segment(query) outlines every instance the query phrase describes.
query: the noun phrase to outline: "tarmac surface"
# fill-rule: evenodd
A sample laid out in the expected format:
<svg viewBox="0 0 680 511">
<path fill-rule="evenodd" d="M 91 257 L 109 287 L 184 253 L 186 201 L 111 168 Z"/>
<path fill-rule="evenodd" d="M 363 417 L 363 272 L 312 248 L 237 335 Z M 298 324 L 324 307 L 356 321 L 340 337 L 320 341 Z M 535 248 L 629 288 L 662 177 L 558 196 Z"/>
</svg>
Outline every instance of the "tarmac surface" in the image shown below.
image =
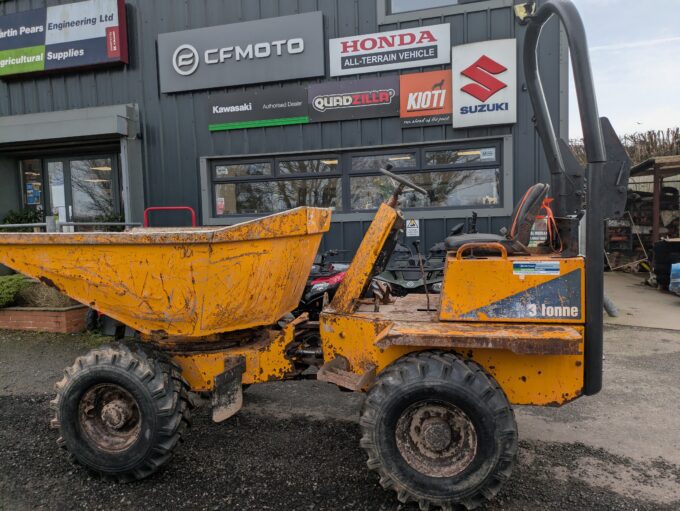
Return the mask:
<svg viewBox="0 0 680 511">
<path fill-rule="evenodd" d="M 75 509 L 338 510 L 414 510 L 418 507 L 400 505 L 393 494 L 382 490 L 375 475 L 366 469 L 364 452 L 359 448 L 358 418 L 362 395 L 341 392 L 332 385 L 312 381 L 267 384 L 250 387 L 244 394 L 245 409 L 222 424 L 213 424 L 206 408 L 197 409 L 189 436 L 166 468 L 145 481 L 118 485 L 89 475 L 86 470 L 70 464 L 65 453 L 55 445 L 56 433 L 48 427 L 53 386 L 63 368 L 98 341 L 87 335 L 74 336 L 0 332 L 0 510 Z M 605 390 L 596 396 L 583 398 L 562 408 L 517 408 L 520 437 L 519 459 L 512 478 L 487 510 L 578 510 L 680 510 L 680 332 L 609 325 L 606 330 Z"/>
</svg>

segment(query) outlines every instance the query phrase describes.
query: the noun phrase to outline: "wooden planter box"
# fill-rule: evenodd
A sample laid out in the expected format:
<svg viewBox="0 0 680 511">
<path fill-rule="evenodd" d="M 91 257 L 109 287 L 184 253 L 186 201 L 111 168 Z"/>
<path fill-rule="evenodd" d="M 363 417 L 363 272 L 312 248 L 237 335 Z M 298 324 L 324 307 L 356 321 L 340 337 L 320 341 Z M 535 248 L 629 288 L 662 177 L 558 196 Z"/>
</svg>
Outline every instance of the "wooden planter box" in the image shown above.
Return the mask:
<svg viewBox="0 0 680 511">
<path fill-rule="evenodd" d="M 59 333 L 79 333 L 84 331 L 86 327 L 86 314 L 88 307 L 81 305 L 62 308 L 13 307 L 0 309 L 0 329 L 36 331 Z"/>
</svg>

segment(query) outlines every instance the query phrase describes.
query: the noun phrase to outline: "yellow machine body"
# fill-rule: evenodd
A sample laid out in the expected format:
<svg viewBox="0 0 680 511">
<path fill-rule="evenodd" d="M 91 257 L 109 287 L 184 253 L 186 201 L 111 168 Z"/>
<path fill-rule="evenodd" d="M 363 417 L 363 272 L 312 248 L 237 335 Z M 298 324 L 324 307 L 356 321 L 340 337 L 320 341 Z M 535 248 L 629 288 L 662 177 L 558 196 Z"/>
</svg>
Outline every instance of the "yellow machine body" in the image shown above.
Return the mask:
<svg viewBox="0 0 680 511">
<path fill-rule="evenodd" d="M 360 300 L 365 282 L 361 277 L 370 274 L 388 234 L 400 221 L 400 215 L 392 208 L 382 206 L 359 248 L 348 273 L 329 307 L 322 313 L 320 328 L 325 359 L 330 366 L 335 359 L 335 374 L 321 372 L 320 377 L 329 381 L 364 384 L 390 364 L 410 352 L 439 349 L 455 352 L 463 357 L 473 359 L 494 376 L 512 403 L 530 405 L 561 405 L 582 395 L 584 381 L 584 293 L 583 262 L 582 258 L 554 259 L 544 256 L 516 257 L 458 258 L 452 253 L 447 257 L 442 294 L 430 296 L 429 308 L 425 295 L 411 295 L 388 304 L 373 304 Z M 538 315 L 554 314 L 556 309 L 542 309 L 544 296 L 554 296 L 560 312 L 569 318 L 553 317 L 548 321 Z M 502 316 L 504 308 L 514 311 L 507 319 Z M 535 304 L 537 313 L 532 315 Z"/>
<path fill-rule="evenodd" d="M 584 259 L 580 257 L 570 258 L 559 258 L 542 255 L 507 257 L 463 258 L 454 253 L 449 253 L 446 260 L 439 312 L 439 319 L 444 321 L 560 323 L 584 324 L 585 320 L 585 280 Z"/>
<path fill-rule="evenodd" d="M 323 234 L 329 229 L 331 210 L 304 207 L 228 227 L 189 229 L 138 229 L 123 233 L 0 233 L 0 263 L 57 288 L 71 297 L 144 334 L 160 337 L 176 337 L 205 340 L 205 336 L 273 324 L 298 305 Z"/>
</svg>

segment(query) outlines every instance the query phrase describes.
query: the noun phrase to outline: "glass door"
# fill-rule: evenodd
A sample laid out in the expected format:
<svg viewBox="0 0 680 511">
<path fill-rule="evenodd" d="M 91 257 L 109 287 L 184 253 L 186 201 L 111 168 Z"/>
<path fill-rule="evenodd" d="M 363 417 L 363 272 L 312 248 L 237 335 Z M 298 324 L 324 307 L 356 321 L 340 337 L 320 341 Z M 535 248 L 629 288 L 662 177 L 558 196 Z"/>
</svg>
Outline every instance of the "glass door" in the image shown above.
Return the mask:
<svg viewBox="0 0 680 511">
<path fill-rule="evenodd" d="M 70 160 L 69 165 L 71 188 L 71 208 L 69 213 L 73 222 L 84 222 L 111 221 L 111 217 L 116 213 L 116 207 L 114 196 L 113 157 L 103 158 Z"/>
<path fill-rule="evenodd" d="M 67 212 L 66 189 L 65 185 L 64 164 L 62 161 L 47 161 L 48 186 L 50 199 L 50 210 L 58 222 L 66 222 L 70 220 Z"/>
<path fill-rule="evenodd" d="M 114 155 L 104 156 L 47 160 L 46 164 L 49 199 L 49 211 L 56 216 L 58 222 L 104 222 L 117 221 L 120 208 L 120 195 L 118 181 L 117 160 Z"/>
</svg>

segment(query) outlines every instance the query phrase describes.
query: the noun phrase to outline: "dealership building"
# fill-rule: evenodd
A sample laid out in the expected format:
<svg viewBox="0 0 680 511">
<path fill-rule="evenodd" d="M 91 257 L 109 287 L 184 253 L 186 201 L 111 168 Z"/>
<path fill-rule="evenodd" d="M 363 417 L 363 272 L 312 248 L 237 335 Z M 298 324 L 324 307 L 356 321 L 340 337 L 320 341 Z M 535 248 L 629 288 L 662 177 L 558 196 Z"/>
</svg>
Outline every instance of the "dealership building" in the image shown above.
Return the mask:
<svg viewBox="0 0 680 511">
<path fill-rule="evenodd" d="M 203 225 L 226 225 L 303 205 L 334 208 L 333 223 L 323 247 L 354 251 L 378 206 L 391 192 L 394 185 L 377 171 L 386 165 L 432 192 L 429 197 L 406 193 L 403 204 L 410 241 L 420 238 L 425 248 L 443 239 L 451 227 L 477 211 L 479 231 L 497 232 L 507 224 L 515 203 L 532 183 L 548 180 L 548 170 L 533 123 L 533 113 L 524 82 L 522 48 L 525 31 L 514 0 L 90 0 L 75 2 L 56 0 L 6 0 L 0 4 L 0 218 L 10 210 L 33 209 L 56 215 L 60 221 L 89 222 L 117 219 L 140 222 L 145 208 L 153 206 L 191 206 Z M 568 76 L 565 38 L 554 19 L 542 33 L 539 61 L 549 107 L 559 134 L 567 139 Z M 155 225 L 185 225 L 187 220 L 178 213 L 155 213 Z"/>
</svg>

